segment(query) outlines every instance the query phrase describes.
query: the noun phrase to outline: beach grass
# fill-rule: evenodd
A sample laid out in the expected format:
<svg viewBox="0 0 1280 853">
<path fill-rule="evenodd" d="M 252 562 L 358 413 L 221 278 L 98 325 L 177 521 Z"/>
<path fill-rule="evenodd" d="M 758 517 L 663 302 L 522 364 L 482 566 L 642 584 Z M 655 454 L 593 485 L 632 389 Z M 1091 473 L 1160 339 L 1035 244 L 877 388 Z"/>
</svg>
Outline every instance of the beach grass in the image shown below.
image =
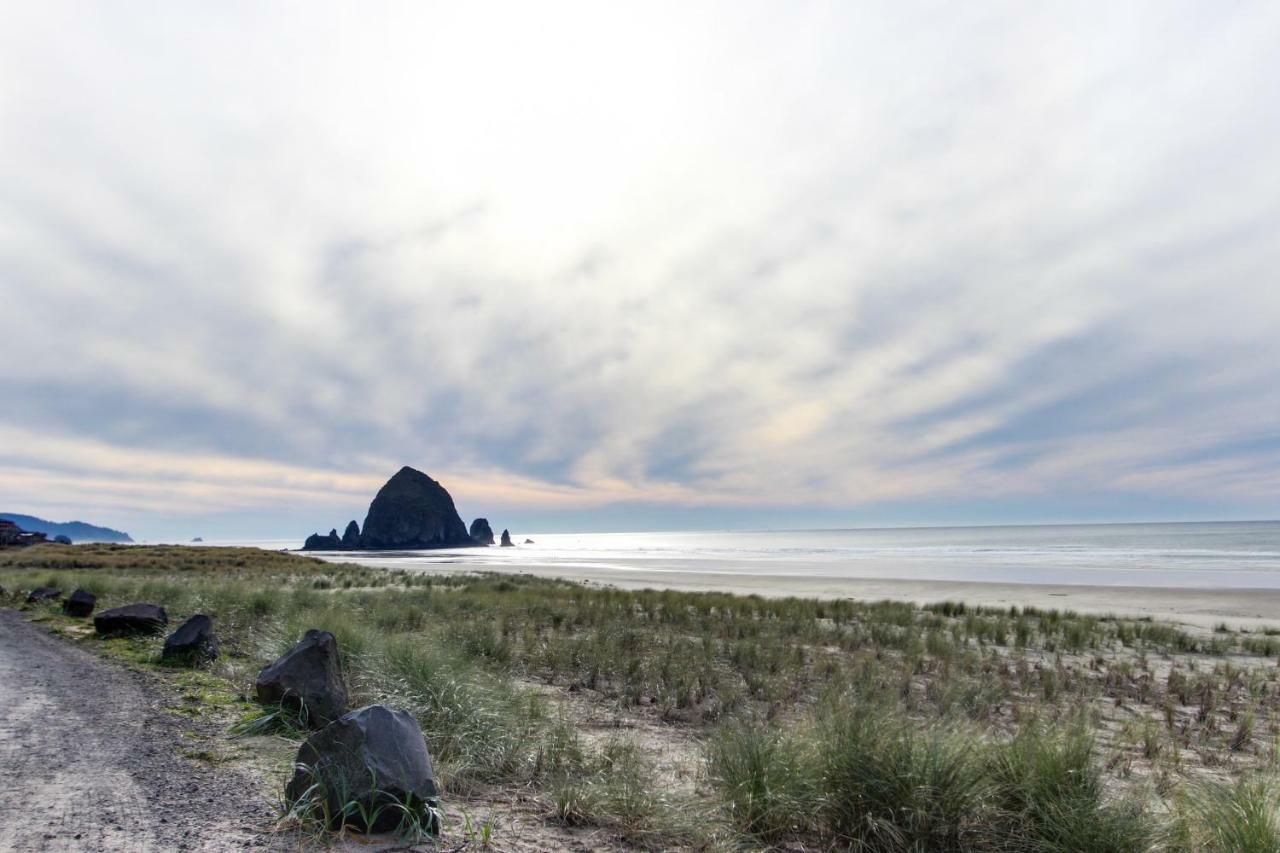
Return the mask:
<svg viewBox="0 0 1280 853">
<path fill-rule="evenodd" d="M 251 695 L 255 673 L 312 627 L 337 635 L 355 704 L 383 702 L 410 710 L 423 725 L 447 798 L 533 796 L 548 821 L 603 832 L 618 843 L 656 847 L 807 845 L 865 850 L 1275 850 L 1277 818 L 1278 638 L 1264 632 L 1199 631 L 1148 620 L 1098 616 L 1049 609 L 972 607 L 958 601 L 932 605 L 598 588 L 520 575 L 398 572 L 245 548 L 45 545 L 0 552 L 0 581 L 8 606 L 21 606 L 23 591 L 42 584 L 96 593 L 100 609 L 139 600 L 164 604 L 175 621 L 201 611 L 213 616 L 225 654 L 207 670 L 233 695 Z M 158 638 L 120 649 L 137 665 L 157 665 Z M 241 725 L 270 728 L 273 720 L 255 711 Z M 56 605 L 38 605 L 31 612 L 57 623 Z"/>
</svg>

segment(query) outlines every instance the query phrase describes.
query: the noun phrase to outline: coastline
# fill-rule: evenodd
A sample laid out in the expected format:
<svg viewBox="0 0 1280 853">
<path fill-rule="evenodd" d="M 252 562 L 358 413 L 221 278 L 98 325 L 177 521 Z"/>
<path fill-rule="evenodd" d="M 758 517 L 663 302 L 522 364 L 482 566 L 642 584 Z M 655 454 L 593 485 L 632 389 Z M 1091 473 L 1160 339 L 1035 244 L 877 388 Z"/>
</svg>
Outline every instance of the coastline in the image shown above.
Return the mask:
<svg viewBox="0 0 1280 853">
<path fill-rule="evenodd" d="M 459 574 L 482 572 L 525 574 L 625 589 L 670 589 L 679 591 L 828 599 L 895 600 L 921 604 L 955 600 L 973 606 L 1056 609 L 1088 614 L 1146 618 L 1208 630 L 1226 621 L 1232 629 L 1255 630 L 1265 627 L 1280 627 L 1280 589 L 1238 588 L 1155 587 L 1012 583 L 772 574 L 735 574 L 668 570 L 661 572 L 569 564 L 545 565 L 517 561 L 487 564 L 426 562 L 417 565 L 411 560 L 369 558 L 367 552 L 355 555 L 334 553 L 321 558 L 425 573 L 444 572 Z"/>
</svg>

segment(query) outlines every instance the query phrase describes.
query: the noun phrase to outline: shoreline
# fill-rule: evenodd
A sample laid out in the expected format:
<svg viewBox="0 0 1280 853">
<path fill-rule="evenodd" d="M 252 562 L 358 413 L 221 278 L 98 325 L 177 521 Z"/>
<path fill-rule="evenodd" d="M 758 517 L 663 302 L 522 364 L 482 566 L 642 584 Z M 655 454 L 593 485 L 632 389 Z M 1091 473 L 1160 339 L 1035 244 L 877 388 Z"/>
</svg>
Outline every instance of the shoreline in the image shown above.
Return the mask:
<svg viewBox="0 0 1280 853">
<path fill-rule="evenodd" d="M 694 571 L 665 571 L 659 574 L 646 571 L 562 564 L 493 563 L 489 564 L 432 562 L 416 565 L 407 560 L 386 561 L 333 554 L 334 561 L 422 573 L 445 572 L 460 574 L 483 572 L 522 574 L 625 589 L 666 589 L 694 592 L 712 592 L 780 598 L 787 597 L 828 599 L 895 600 L 918 604 L 958 601 L 971 606 L 1036 608 L 1075 611 L 1083 614 L 1146 618 L 1207 630 L 1225 622 L 1233 629 L 1280 628 L 1280 590 L 1264 588 L 1218 588 L 1115 586 L 931 580 L 772 574 L 712 574 Z"/>
</svg>

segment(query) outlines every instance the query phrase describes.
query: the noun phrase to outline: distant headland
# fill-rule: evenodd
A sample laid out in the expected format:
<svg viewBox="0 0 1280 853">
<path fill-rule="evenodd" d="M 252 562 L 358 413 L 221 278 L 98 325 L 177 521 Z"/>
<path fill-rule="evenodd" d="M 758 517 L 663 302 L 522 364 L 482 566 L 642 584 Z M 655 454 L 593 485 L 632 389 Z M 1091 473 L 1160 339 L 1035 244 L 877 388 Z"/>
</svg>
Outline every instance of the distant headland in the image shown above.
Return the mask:
<svg viewBox="0 0 1280 853">
<path fill-rule="evenodd" d="M 362 526 L 352 519 L 340 535 L 335 527 L 328 534 L 314 533 L 307 537 L 302 550 L 399 550 L 485 546 L 493 544 L 494 535 L 487 519 L 475 518 L 469 529 L 460 516 L 448 491 L 438 482 L 419 470 L 405 466 L 389 479 L 374 497 Z"/>
<path fill-rule="evenodd" d="M 111 528 L 94 525 L 79 521 L 73 521 L 62 523 L 54 522 L 24 514 L 0 512 L 0 520 L 11 521 L 26 532 L 41 533 L 52 539 L 62 535 L 73 542 L 131 543 L 134 541 L 129 534 Z"/>
</svg>

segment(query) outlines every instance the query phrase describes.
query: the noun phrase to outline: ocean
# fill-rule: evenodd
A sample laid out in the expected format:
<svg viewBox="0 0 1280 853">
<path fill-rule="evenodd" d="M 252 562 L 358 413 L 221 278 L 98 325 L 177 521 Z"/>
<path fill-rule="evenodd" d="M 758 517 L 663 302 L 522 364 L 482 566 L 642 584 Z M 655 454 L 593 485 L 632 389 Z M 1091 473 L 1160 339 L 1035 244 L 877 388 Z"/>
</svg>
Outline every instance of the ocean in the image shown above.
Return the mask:
<svg viewBox="0 0 1280 853">
<path fill-rule="evenodd" d="M 517 547 L 406 552 L 347 552 L 322 556 L 370 565 L 426 571 L 436 567 L 494 569 L 530 567 L 544 574 L 560 569 L 568 576 L 589 575 L 606 582 L 611 572 L 652 575 L 655 586 L 661 586 L 663 573 L 702 576 L 708 584 L 733 590 L 735 577 L 755 576 L 842 579 L 866 579 L 1214 589 L 1280 589 L 1280 521 L 1232 522 L 992 526 L 821 530 L 556 534 L 516 531 L 512 538 L 518 543 L 530 538 L 535 542 Z M 299 546 L 302 536 L 295 540 L 247 543 L 275 548 Z"/>
</svg>

